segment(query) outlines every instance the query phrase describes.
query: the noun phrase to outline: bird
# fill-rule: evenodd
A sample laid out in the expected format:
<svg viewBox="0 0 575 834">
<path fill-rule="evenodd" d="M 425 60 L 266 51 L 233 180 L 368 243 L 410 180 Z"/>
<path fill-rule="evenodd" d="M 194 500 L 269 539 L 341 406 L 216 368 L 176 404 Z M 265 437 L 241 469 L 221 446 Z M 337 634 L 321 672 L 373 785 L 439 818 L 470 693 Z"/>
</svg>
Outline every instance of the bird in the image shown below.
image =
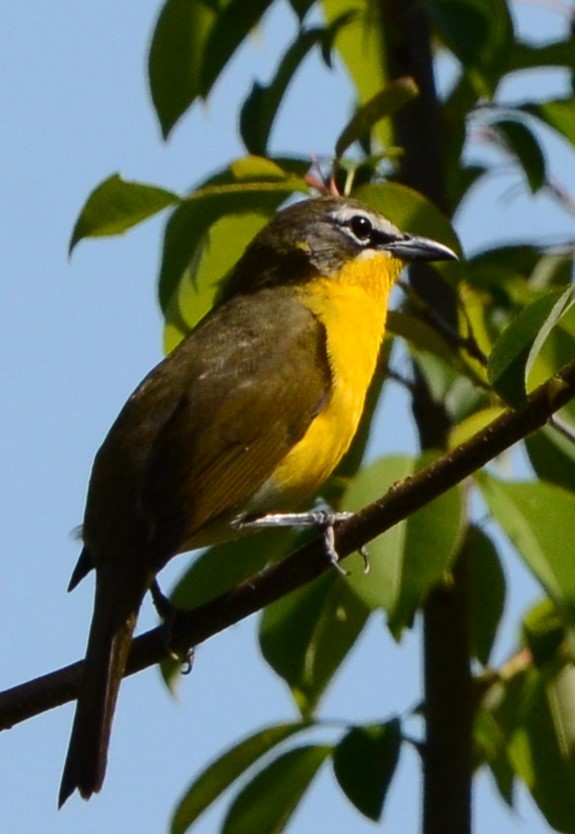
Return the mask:
<svg viewBox="0 0 575 834">
<path fill-rule="evenodd" d="M 92 569 L 96 570 L 94 607 L 70 740 L 59 791 L 60 808 L 76 789 L 85 800 L 101 789 L 105 776 L 112 721 L 139 610 L 159 571 L 177 554 L 238 537 L 298 507 L 321 487 L 348 449 L 358 425 L 384 334 L 389 295 L 402 267 L 410 262 L 456 259 L 454 251 L 439 242 L 403 232 L 369 206 L 349 197 L 325 196 L 298 201 L 283 209 L 259 232 L 224 279 L 212 309 L 142 381 L 124 405 L 96 455 L 90 477 L 82 530 L 83 547 L 67 590 L 72 590 Z"/>
</svg>

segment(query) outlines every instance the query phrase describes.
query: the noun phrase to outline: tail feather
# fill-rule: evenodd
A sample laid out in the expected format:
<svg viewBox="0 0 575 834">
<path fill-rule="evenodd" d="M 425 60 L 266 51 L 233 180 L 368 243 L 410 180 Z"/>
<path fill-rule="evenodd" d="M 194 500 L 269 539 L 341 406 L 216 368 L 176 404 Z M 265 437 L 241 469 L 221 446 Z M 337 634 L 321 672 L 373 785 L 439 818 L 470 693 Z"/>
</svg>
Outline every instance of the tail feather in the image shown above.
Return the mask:
<svg viewBox="0 0 575 834">
<path fill-rule="evenodd" d="M 105 587 L 101 577 L 97 577 L 95 603 L 84 667 L 68 751 L 64 767 L 59 794 L 59 808 L 77 788 L 84 800 L 101 789 L 106 771 L 108 745 L 119 688 L 124 672 L 143 592 L 131 610 L 118 611 L 115 598 Z"/>
</svg>

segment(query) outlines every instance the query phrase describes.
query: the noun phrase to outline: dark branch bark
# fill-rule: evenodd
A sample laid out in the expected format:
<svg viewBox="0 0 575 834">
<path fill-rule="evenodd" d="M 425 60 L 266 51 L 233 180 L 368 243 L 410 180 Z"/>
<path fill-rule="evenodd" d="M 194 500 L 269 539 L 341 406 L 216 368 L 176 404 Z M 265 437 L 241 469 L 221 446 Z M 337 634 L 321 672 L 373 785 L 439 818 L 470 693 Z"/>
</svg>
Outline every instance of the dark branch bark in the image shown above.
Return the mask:
<svg viewBox="0 0 575 834">
<path fill-rule="evenodd" d="M 447 587 L 439 587 L 430 594 L 424 607 L 424 673 L 426 742 L 423 752 L 424 776 L 422 834 L 467 834 L 471 831 L 472 731 L 473 714 L 472 681 L 469 652 L 469 599 L 465 553 L 462 549 L 453 572 L 453 582 Z M 426 11 L 420 0 L 382 0 L 383 18 L 387 36 L 388 66 L 391 77 L 412 76 L 421 94 L 394 117 L 395 138 L 404 151 L 400 173 L 402 181 L 424 194 L 448 214 L 442 142 L 441 110 L 436 91 L 431 46 L 431 33 Z M 450 425 L 450 419 L 443 403 L 434 400 L 424 376 L 414 362 L 414 388 L 412 408 L 422 448 L 444 448 Z M 417 292 L 440 317 L 452 327 L 456 326 L 456 302 L 453 291 L 428 268 L 422 265 L 410 271 L 410 280 Z"/>
<path fill-rule="evenodd" d="M 529 396 L 526 408 L 520 412 L 508 410 L 468 441 L 442 457 L 416 475 L 395 486 L 383 497 L 338 526 L 336 533 L 336 548 L 342 559 L 352 553 L 470 475 L 505 450 L 545 424 L 553 414 L 575 396 L 575 359 Z M 183 654 L 187 650 L 312 580 L 331 568 L 319 539 L 300 549 L 282 562 L 272 566 L 234 589 L 192 611 L 180 614 L 174 623 L 172 644 L 174 649 Z M 0 729 L 7 729 L 20 722 L 72 700 L 76 697 L 82 662 L 78 662 L 0 693 Z M 126 674 L 134 674 L 168 657 L 162 626 L 135 638 Z"/>
</svg>

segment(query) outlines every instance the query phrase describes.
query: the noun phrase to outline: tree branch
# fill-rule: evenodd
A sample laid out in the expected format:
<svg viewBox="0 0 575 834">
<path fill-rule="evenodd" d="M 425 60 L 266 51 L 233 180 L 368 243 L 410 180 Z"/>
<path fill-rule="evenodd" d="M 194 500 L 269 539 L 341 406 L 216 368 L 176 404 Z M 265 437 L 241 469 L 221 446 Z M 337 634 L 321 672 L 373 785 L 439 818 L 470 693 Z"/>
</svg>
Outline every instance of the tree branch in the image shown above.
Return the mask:
<svg viewBox="0 0 575 834">
<path fill-rule="evenodd" d="M 388 493 L 337 527 L 335 543 L 341 559 L 354 552 L 469 476 L 495 457 L 545 424 L 554 413 L 575 397 L 575 359 L 529 396 L 526 407 L 520 412 L 509 409 L 473 437 L 413 476 L 392 487 Z M 307 583 L 332 568 L 326 556 L 322 540 L 318 538 L 300 549 L 281 562 L 271 566 L 228 592 L 191 611 L 178 614 L 173 626 L 171 644 L 174 650 L 182 653 Z M 83 663 L 81 661 L 0 693 L 0 729 L 5 729 L 76 698 Z M 169 657 L 162 625 L 134 639 L 126 674 L 134 674 Z"/>
</svg>

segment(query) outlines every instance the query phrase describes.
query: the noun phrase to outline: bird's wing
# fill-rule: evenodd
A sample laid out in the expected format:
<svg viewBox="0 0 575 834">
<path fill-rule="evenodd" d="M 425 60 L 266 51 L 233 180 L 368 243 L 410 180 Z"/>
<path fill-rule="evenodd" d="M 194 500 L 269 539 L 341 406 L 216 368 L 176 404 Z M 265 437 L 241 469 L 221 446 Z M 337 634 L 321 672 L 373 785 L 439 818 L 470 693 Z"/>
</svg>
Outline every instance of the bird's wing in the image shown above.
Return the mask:
<svg viewBox="0 0 575 834">
<path fill-rule="evenodd" d="M 172 376 L 185 375 L 174 387 L 181 392 L 169 417 L 161 427 L 149 452 L 142 492 L 142 506 L 145 517 L 154 520 L 154 549 L 161 557 L 174 554 L 213 521 L 239 507 L 266 481 L 287 453 L 303 436 L 310 424 L 329 399 L 331 381 L 324 328 L 308 309 L 288 294 L 280 296 L 275 289 L 273 302 L 263 294 L 225 306 L 188 339 L 178 357 L 174 357 Z"/>
</svg>

